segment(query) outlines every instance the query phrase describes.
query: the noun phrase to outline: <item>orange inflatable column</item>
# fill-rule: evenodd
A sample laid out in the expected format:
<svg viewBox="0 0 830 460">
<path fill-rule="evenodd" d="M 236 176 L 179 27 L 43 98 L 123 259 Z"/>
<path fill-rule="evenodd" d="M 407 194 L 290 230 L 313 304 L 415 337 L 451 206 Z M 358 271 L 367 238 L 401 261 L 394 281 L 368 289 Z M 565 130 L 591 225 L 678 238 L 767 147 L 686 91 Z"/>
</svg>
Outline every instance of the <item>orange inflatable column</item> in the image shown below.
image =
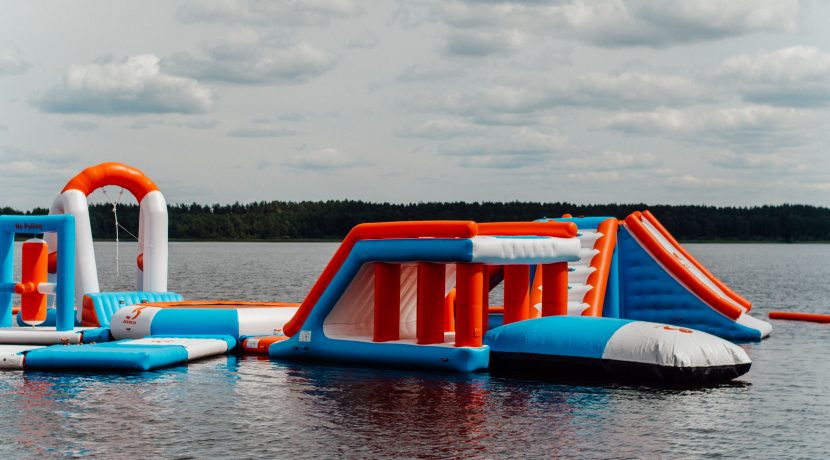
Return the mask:
<svg viewBox="0 0 830 460">
<path fill-rule="evenodd" d="M 504 270 L 504 324 L 525 320 L 529 318 L 530 292 L 530 267 L 526 265 L 505 265 Z"/>
<path fill-rule="evenodd" d="M 418 344 L 425 344 L 444 343 L 444 317 L 445 299 L 444 295 L 445 289 L 446 270 L 445 265 L 432 263 L 419 263 L 417 277 L 417 308 L 416 335 Z"/>
<path fill-rule="evenodd" d="M 490 267 L 485 265 L 483 268 L 482 299 L 482 329 L 483 333 L 487 332 L 489 325 L 489 304 L 490 282 Z"/>
<path fill-rule="evenodd" d="M 400 264 L 375 263 L 374 317 L 373 342 L 379 342 L 399 340 L 400 336 Z"/>
<path fill-rule="evenodd" d="M 456 293 L 456 289 L 454 288 L 449 291 L 449 292 L 445 298 L 444 309 L 444 332 L 455 332 L 455 313 Z"/>
<path fill-rule="evenodd" d="M 482 299 L 484 276 L 484 264 L 457 264 L 456 295 L 456 347 L 482 347 Z"/>
<path fill-rule="evenodd" d="M 38 284 L 48 282 L 48 247 L 46 241 L 39 239 L 31 239 L 23 243 L 22 250 L 22 283 L 17 285 L 16 290 L 21 296 L 21 318 L 24 323 L 34 326 L 42 323 L 46 320 L 47 312 L 47 296 L 38 292 Z"/>
<path fill-rule="evenodd" d="M 565 261 L 560 263 L 546 264 L 542 266 L 542 316 L 567 315 L 568 309 L 568 265 Z"/>
</svg>

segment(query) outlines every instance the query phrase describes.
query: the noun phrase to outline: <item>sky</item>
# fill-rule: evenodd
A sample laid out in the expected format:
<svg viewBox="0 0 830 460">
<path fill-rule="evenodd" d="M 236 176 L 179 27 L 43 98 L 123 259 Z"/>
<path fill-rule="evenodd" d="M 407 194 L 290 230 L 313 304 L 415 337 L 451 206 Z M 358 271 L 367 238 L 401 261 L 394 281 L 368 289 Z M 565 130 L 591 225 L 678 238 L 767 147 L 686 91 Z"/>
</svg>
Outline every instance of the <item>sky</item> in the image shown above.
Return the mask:
<svg viewBox="0 0 830 460">
<path fill-rule="evenodd" d="M 830 206 L 829 110 L 830 106 L 830 2 L 785 0 L 676 0 L 671 2 L 634 0 L 272 0 L 191 0 L 183 1 L 5 1 L 0 16 L 0 205 L 23 209 L 48 206 L 67 180 L 85 167 L 105 161 L 120 161 L 141 169 L 158 184 L 170 203 L 219 203 L 280 200 L 356 199 L 397 202 L 450 201 L 566 201 L 584 204 L 609 202 L 732 205 L 799 203 Z"/>
</svg>

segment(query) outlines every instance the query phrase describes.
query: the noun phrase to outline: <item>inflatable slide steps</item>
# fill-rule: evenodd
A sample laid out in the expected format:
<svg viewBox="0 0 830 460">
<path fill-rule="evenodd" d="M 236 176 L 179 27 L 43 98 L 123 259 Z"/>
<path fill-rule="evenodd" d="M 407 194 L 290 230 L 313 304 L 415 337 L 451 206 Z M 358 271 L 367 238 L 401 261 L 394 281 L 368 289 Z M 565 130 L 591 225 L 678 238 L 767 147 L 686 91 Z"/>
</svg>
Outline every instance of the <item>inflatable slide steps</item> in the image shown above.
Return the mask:
<svg viewBox="0 0 830 460">
<path fill-rule="evenodd" d="M 183 364 L 197 359 L 224 354 L 232 350 L 236 345 L 236 340 L 228 336 L 205 336 L 183 337 L 153 336 L 140 339 L 91 344 L 71 345 L 55 345 L 46 347 L 24 346 L 14 349 L 9 346 L 0 346 L 0 366 L 27 370 L 44 371 L 146 371 Z"/>
<path fill-rule="evenodd" d="M 606 290 L 605 285 L 609 276 L 610 265 L 616 245 L 617 221 L 610 217 L 584 217 L 574 218 L 569 216 L 557 219 L 542 219 L 541 221 L 567 222 L 574 223 L 579 227 L 576 237 L 580 242 L 581 248 L 578 261 L 568 263 L 568 315 L 603 316 L 603 298 Z M 539 302 L 541 298 L 541 284 L 537 278 L 534 283 L 533 302 L 537 309 L 541 308 Z"/>
</svg>

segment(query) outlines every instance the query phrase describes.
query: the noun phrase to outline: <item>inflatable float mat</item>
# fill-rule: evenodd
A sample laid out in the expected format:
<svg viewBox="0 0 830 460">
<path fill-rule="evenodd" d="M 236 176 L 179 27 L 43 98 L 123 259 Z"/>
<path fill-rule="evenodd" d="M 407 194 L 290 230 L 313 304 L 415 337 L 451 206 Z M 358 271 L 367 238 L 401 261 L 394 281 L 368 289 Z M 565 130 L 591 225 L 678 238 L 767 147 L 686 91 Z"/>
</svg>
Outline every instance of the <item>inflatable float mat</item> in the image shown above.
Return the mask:
<svg viewBox="0 0 830 460">
<path fill-rule="evenodd" d="M 166 335 L 173 336 L 212 335 L 228 335 L 238 340 L 243 337 L 278 335 L 285 323 L 293 317 L 298 308 L 298 304 L 278 302 L 249 302 L 210 300 L 208 301 L 192 301 L 151 303 L 122 308 L 115 312 L 110 323 L 112 336 L 117 339 L 135 339 L 150 336 Z"/>
<path fill-rule="evenodd" d="M 45 347 L 36 345 L 0 345 L 0 369 L 7 370 L 22 369 L 23 367 L 24 357 L 26 352 Z"/>
<path fill-rule="evenodd" d="M 235 347 L 236 341 L 230 336 L 173 337 L 155 336 L 136 340 L 126 340 L 114 342 L 73 346 L 54 346 L 33 350 L 27 353 L 24 364 L 25 370 L 65 370 L 88 371 L 146 371 L 181 364 L 204 357 L 223 354 Z"/>
<path fill-rule="evenodd" d="M 530 374 L 561 380 L 592 380 L 677 385 L 699 385 L 731 380 L 747 372 L 751 365 L 751 360 L 743 349 L 732 343 L 701 331 L 654 323 L 611 318 L 554 316 L 522 321 L 499 327 L 487 333 L 484 342 L 491 347 L 491 369 L 495 372 L 508 372 Z"/>
</svg>

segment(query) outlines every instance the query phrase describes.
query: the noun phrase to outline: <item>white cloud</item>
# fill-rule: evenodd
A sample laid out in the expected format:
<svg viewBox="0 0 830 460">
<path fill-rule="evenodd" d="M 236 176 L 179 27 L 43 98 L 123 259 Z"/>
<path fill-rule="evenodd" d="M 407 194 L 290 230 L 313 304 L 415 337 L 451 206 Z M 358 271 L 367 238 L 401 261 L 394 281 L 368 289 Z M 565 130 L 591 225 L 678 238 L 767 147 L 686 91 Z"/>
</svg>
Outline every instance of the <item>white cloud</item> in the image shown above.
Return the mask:
<svg viewBox="0 0 830 460">
<path fill-rule="evenodd" d="M 784 172 L 802 172 L 806 171 L 806 165 L 799 159 L 797 155 L 786 153 L 762 154 L 742 152 L 736 152 L 728 150 L 720 150 L 706 155 L 706 159 L 712 164 L 719 167 L 744 171 L 749 170 L 769 170 L 777 173 Z"/>
<path fill-rule="evenodd" d="M 550 110 L 559 107 L 593 108 L 598 109 L 633 110 L 666 106 L 684 106 L 712 100 L 711 92 L 689 78 L 666 74 L 625 72 L 619 74 L 599 73 L 589 73 L 570 80 L 564 84 L 538 83 L 529 82 L 522 86 L 510 86 L 502 85 L 448 95 L 443 106 L 453 112 L 483 120 L 498 120 L 497 114 L 531 114 Z"/>
<path fill-rule="evenodd" d="M 445 50 L 447 54 L 457 56 L 484 56 L 507 53 L 517 50 L 524 44 L 527 39 L 527 35 L 519 30 L 509 30 L 496 32 L 492 32 L 472 30 L 457 30 L 448 34 L 446 47 Z"/>
<path fill-rule="evenodd" d="M 552 6 L 544 10 L 545 21 L 549 27 L 563 35 L 586 41 L 603 47 L 640 46 L 661 47 L 769 31 L 792 31 L 798 28 L 800 5 L 799 0 L 734 0 L 727 2 L 719 0 L 682 0 L 667 2 L 644 0 L 576 0 L 564 4 Z"/>
<path fill-rule="evenodd" d="M 631 170 L 651 168 L 661 165 L 661 162 L 657 156 L 651 153 L 626 153 L 615 151 L 604 151 L 600 152 L 592 152 L 577 154 L 563 162 L 564 166 L 575 169 L 597 171 L 610 171 Z"/>
<path fill-rule="evenodd" d="M 468 167 L 497 168 L 512 169 L 544 164 L 564 149 L 567 145 L 567 137 L 557 131 L 549 133 L 526 127 L 502 130 L 487 137 L 477 137 L 471 140 L 460 140 L 446 143 L 440 146 L 438 150 L 440 154 L 458 158 L 458 165 Z"/>
<path fill-rule="evenodd" d="M 305 82 L 333 68 L 336 62 L 335 57 L 330 53 L 306 42 L 286 43 L 280 40 L 262 36 L 253 30 L 242 30 L 202 44 L 205 57 L 194 57 L 187 53 L 178 53 L 163 62 L 163 67 L 170 72 L 203 80 L 217 81 L 241 84 L 295 84 Z"/>
<path fill-rule="evenodd" d="M 721 83 L 737 88 L 745 99 L 754 102 L 785 106 L 820 106 L 830 104 L 830 53 L 811 46 L 794 46 L 773 51 L 739 55 L 726 60 L 715 73 Z"/>
<path fill-rule="evenodd" d="M 23 54 L 19 47 L 13 44 L 9 43 L 3 46 L 0 46 L 0 77 L 7 76 L 21 75 L 28 70 L 31 66 L 27 60 L 23 57 Z"/>
<path fill-rule="evenodd" d="M 325 148 L 311 152 L 306 152 L 296 155 L 286 162 L 286 165 L 298 169 L 319 172 L 325 172 L 350 168 L 359 166 L 363 163 L 351 155 L 340 151 L 334 148 Z"/>
<path fill-rule="evenodd" d="M 456 137 L 467 136 L 480 132 L 481 128 L 474 124 L 468 122 L 441 118 L 429 120 L 420 125 L 410 128 L 402 130 L 400 134 L 404 137 L 416 137 L 430 139 L 448 139 Z"/>
<path fill-rule="evenodd" d="M 290 128 L 270 126 L 251 126 L 234 129 L 228 132 L 228 135 L 232 137 L 247 138 L 266 138 L 292 136 L 302 133 L 301 132 Z"/>
<path fill-rule="evenodd" d="M 347 45 L 349 48 L 358 49 L 371 49 L 376 47 L 380 42 L 380 37 L 376 34 L 366 29 L 365 31 L 357 35 L 350 40 Z"/>
<path fill-rule="evenodd" d="M 61 125 L 62 128 L 71 131 L 75 131 L 86 132 L 96 130 L 99 124 L 90 121 L 76 120 L 65 120 Z"/>
<path fill-rule="evenodd" d="M 212 105 L 212 96 L 210 90 L 192 79 L 166 74 L 160 70 L 158 57 L 149 54 L 133 56 L 119 60 L 109 59 L 86 65 L 72 65 L 65 74 L 61 83 L 49 90 L 35 102 L 44 112 L 67 113 L 119 114 L 136 113 L 199 113 L 209 111 Z"/>
<path fill-rule="evenodd" d="M 807 132 L 818 119 L 814 114 L 800 110 L 759 105 L 725 109 L 695 108 L 682 110 L 665 108 L 644 112 L 629 112 L 613 115 L 600 122 L 601 127 L 633 134 L 672 137 L 698 143 L 720 143 L 729 144 L 735 147 L 774 149 L 798 145 L 806 141 L 808 136 Z"/>
<path fill-rule="evenodd" d="M 178 9 L 178 18 L 185 22 L 209 22 L 232 23 L 268 26 L 282 26 L 295 27 L 299 25 L 327 25 L 331 19 L 353 17 L 362 13 L 362 9 L 352 0 L 189 0 Z"/>
</svg>

